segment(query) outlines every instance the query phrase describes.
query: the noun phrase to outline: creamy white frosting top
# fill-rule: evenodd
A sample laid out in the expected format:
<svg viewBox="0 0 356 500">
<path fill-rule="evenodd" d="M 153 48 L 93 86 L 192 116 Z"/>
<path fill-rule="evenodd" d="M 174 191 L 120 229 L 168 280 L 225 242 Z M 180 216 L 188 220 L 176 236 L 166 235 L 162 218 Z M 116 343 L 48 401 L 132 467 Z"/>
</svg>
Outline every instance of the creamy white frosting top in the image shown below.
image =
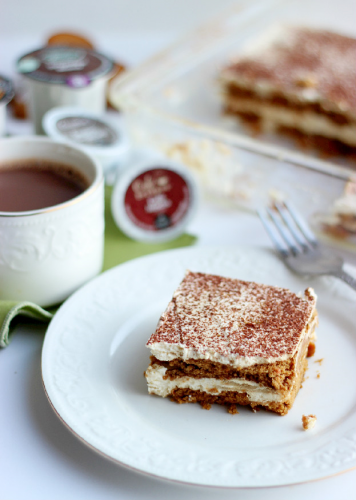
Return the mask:
<svg viewBox="0 0 356 500">
<path fill-rule="evenodd" d="M 314 325 L 308 324 L 318 321 L 314 316 L 316 296 L 312 289 L 307 289 L 304 296 L 300 297 L 286 289 L 199 273 L 188 272 L 175 293 L 165 312 L 162 316 L 155 332 L 150 338 L 147 345 L 153 355 L 160 360 L 167 361 L 177 358 L 184 360 L 195 359 L 209 360 L 241 368 L 257 364 L 284 361 L 294 356 L 303 340 Z"/>
</svg>

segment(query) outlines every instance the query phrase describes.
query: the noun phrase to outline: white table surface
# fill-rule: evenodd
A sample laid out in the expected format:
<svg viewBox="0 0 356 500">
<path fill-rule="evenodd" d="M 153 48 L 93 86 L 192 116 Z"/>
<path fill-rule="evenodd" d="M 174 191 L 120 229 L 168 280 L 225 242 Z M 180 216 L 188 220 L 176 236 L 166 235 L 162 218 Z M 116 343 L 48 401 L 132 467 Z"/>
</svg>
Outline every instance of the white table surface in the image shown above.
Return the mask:
<svg viewBox="0 0 356 500">
<path fill-rule="evenodd" d="M 262 498 L 266 500 L 278 499 L 351 500 L 355 498 L 356 470 L 316 482 L 277 488 L 227 490 L 186 486 L 150 478 L 131 471 L 114 464 L 103 458 L 76 439 L 58 419 L 49 405 L 42 387 L 40 363 L 42 345 L 45 327 L 34 325 L 30 327 L 19 327 L 9 347 L 0 352 L 0 469 L 1 473 L 0 500 L 60 500 L 153 499 L 157 500 L 170 499 L 236 499 L 253 500 Z M 270 242 L 256 216 L 203 200 L 196 218 L 191 224 L 190 231 L 198 236 L 197 245 L 222 244 L 247 244 L 270 247 Z M 124 40 L 126 60 L 134 64 L 161 46 L 169 36 L 152 36 Z M 7 56 L 1 62 L 1 71 L 11 75 L 12 61 L 29 47 L 29 39 L 0 40 L 0 51 Z M 17 134 L 27 133 L 30 129 L 30 124 L 9 121 L 9 132 Z M 341 252 L 347 262 L 356 265 L 356 254 Z M 110 40 L 103 40 L 102 47 L 110 46 Z"/>
</svg>

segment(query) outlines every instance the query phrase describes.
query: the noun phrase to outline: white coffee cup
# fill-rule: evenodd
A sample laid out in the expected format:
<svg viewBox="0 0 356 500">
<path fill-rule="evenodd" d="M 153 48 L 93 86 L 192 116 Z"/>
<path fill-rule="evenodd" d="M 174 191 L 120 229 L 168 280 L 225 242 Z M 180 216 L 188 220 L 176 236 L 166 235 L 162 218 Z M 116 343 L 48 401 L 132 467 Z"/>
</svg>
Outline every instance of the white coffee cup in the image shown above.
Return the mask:
<svg viewBox="0 0 356 500">
<path fill-rule="evenodd" d="M 11 164 L 14 160 L 35 159 L 47 160 L 71 166 L 86 177 L 89 185 L 81 194 L 63 203 L 51 207 L 23 212 L 0 212 L 0 300 L 32 301 L 42 306 L 47 306 L 60 303 L 84 283 L 99 273 L 102 267 L 104 243 L 104 185 L 102 169 L 98 162 L 79 149 L 41 137 L 28 136 L 0 139 L 0 167 Z"/>
</svg>

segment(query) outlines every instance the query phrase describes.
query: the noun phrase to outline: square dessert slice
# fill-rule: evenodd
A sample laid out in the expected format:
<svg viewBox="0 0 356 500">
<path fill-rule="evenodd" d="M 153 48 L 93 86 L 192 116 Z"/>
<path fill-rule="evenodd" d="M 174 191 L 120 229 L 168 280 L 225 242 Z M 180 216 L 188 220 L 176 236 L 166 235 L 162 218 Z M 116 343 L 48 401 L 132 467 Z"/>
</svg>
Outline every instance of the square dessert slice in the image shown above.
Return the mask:
<svg viewBox="0 0 356 500">
<path fill-rule="evenodd" d="M 344 192 L 340 198 L 336 199 L 329 213 L 323 214 L 316 214 L 314 217 L 314 222 L 318 225 L 317 229 L 337 238 L 345 239 L 350 238 L 355 238 L 356 234 L 356 180 L 352 179 L 345 184 Z"/>
<path fill-rule="evenodd" d="M 233 62 L 223 69 L 220 75 L 225 109 L 228 113 L 236 116 L 253 125 L 263 132 L 281 133 L 301 140 L 304 145 L 314 147 L 328 154 L 356 154 L 356 39 L 327 31 L 299 27 L 279 26 L 270 29 L 251 45 L 244 50 Z"/>
<path fill-rule="evenodd" d="M 145 373 L 149 393 L 164 397 L 168 396 L 179 403 L 198 402 L 207 409 L 213 403 L 227 405 L 232 413 L 236 408 L 236 404 L 267 408 L 284 416 L 290 409 L 299 390 L 307 364 L 306 358 L 309 345 L 314 338 L 317 323 L 316 296 L 309 287 L 302 298 L 286 289 L 212 275 L 188 271 L 160 319 L 156 330 L 147 342 L 147 346 L 151 351 L 151 363 Z"/>
</svg>

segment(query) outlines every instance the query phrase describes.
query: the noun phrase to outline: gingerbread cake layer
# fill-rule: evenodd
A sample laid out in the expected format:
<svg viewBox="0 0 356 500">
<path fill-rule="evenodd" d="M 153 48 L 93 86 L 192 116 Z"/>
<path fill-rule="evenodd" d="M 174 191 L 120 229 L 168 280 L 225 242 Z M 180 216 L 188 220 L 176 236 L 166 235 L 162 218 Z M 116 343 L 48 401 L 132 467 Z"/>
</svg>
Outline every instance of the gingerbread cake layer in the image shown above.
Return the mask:
<svg viewBox="0 0 356 500">
<path fill-rule="evenodd" d="M 281 27 L 270 30 L 245 51 L 221 72 L 221 81 L 225 110 L 230 114 L 234 114 L 263 131 L 287 134 L 300 139 L 309 138 L 310 145 L 340 153 L 352 154 L 356 152 L 356 64 L 356 40 L 352 38 L 327 31 L 292 27 Z"/>
<path fill-rule="evenodd" d="M 227 405 L 240 404 L 265 407 L 283 415 L 291 406 L 298 391 L 307 365 L 306 358 L 309 344 L 314 339 L 317 320 L 315 293 L 310 289 L 306 290 L 304 297 L 299 297 L 288 290 L 275 287 L 199 273 L 188 272 L 161 318 L 155 333 L 151 336 L 147 344 L 152 353 L 151 363 L 146 372 L 149 393 L 171 398 L 179 402 L 199 402 L 204 406 L 214 402 Z"/>
<path fill-rule="evenodd" d="M 191 360 L 187 362 L 177 359 L 168 362 L 160 361 L 152 356 L 150 365 L 146 371 L 145 375 L 147 379 L 149 393 L 158 395 L 162 397 L 169 397 L 179 403 L 189 403 L 200 402 L 204 408 L 209 404 L 215 403 L 229 406 L 233 404 L 249 405 L 253 408 L 260 406 L 283 415 L 290 409 L 299 390 L 307 365 L 306 359 L 310 342 L 314 339 L 317 322 L 317 318 L 315 315 L 312 320 L 308 335 L 304 340 L 298 353 L 289 361 L 254 365 L 248 368 L 236 370 L 226 365 L 202 360 Z"/>
<path fill-rule="evenodd" d="M 226 406 L 230 409 L 230 407 L 235 405 L 250 406 L 255 411 L 261 408 L 272 411 L 281 415 L 286 415 L 293 405 L 296 396 L 301 386 L 305 372 L 307 368 L 307 361 L 304 359 L 304 365 L 295 381 L 293 388 L 287 396 L 283 400 L 275 397 L 276 395 L 270 397 L 266 394 L 259 393 L 256 391 L 254 392 L 249 388 L 246 393 L 241 390 L 235 391 L 222 391 L 215 395 L 213 391 L 209 392 L 182 388 L 174 388 L 169 396 L 172 400 L 180 404 L 187 403 L 200 403 L 204 409 L 210 409 L 211 404 L 218 404 Z"/>
</svg>

